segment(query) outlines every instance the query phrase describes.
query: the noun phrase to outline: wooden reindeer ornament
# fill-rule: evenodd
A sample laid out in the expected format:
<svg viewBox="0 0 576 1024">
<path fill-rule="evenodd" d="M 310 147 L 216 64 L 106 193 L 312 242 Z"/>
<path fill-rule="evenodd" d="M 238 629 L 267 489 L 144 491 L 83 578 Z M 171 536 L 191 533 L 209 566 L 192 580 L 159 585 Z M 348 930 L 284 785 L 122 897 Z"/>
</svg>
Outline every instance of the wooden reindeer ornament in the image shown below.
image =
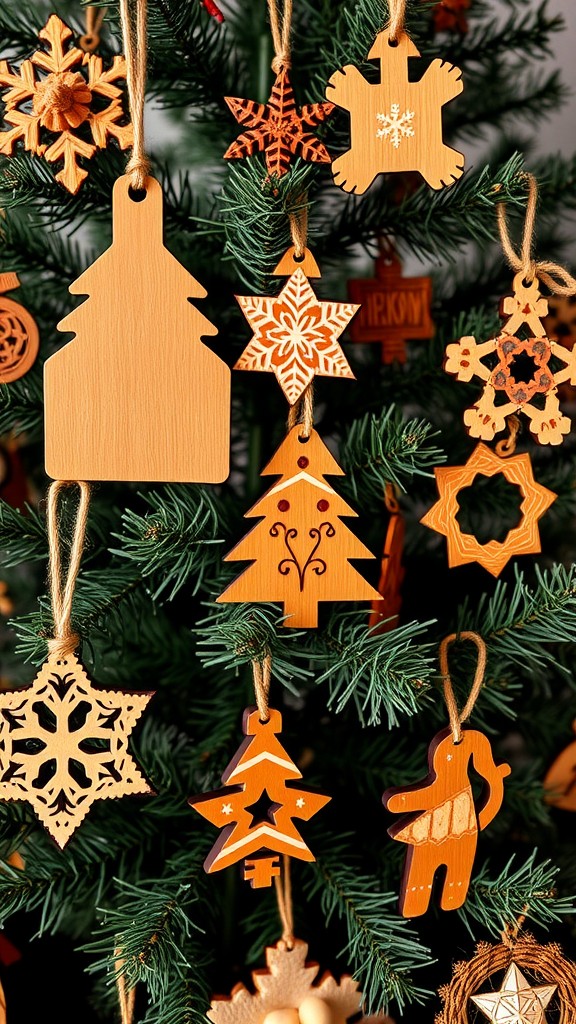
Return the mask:
<svg viewBox="0 0 576 1024">
<path fill-rule="evenodd" d="M 283 602 L 286 626 L 315 628 L 318 623 L 318 603 L 322 601 L 349 601 L 380 600 L 380 594 L 352 566 L 349 560 L 374 557 L 341 520 L 356 514 L 325 480 L 326 475 L 344 474 L 315 429 L 307 436 L 301 424 L 297 424 L 290 431 L 261 475 L 280 475 L 280 479 L 246 514 L 247 518 L 264 517 L 227 556 L 225 560 L 252 560 L 252 564 L 217 598 L 217 602 Z"/>
<path fill-rule="evenodd" d="M 20 284 L 17 274 L 10 272 L 0 273 L 0 383 L 9 383 L 24 376 L 35 362 L 39 348 L 39 333 L 36 323 L 28 311 L 19 303 L 5 296 L 5 292 L 18 288 Z"/>
<path fill-rule="evenodd" d="M 503 780 L 510 772 L 509 764 L 495 764 L 488 738 L 476 730 L 461 728 L 462 722 L 469 717 L 482 683 L 485 663 L 485 646 L 475 633 L 461 633 L 461 639 L 473 638 L 479 648 L 479 662 L 471 694 L 461 716 L 456 706 L 447 667 L 447 647 L 457 636 L 450 636 L 442 642 L 440 659 L 451 725 L 437 734 L 429 746 L 429 775 L 416 784 L 388 789 L 383 796 L 384 806 L 391 812 L 406 815 L 388 830 L 392 838 L 408 845 L 400 899 L 400 911 L 404 917 L 420 916 L 428 910 L 436 871 L 443 866 L 445 870 L 440 906 L 444 910 L 456 910 L 465 902 L 475 857 L 478 832 L 488 826 L 500 809 L 503 798 Z M 485 790 L 479 802 L 475 803 L 469 776 L 470 762 L 485 782 Z"/>
</svg>

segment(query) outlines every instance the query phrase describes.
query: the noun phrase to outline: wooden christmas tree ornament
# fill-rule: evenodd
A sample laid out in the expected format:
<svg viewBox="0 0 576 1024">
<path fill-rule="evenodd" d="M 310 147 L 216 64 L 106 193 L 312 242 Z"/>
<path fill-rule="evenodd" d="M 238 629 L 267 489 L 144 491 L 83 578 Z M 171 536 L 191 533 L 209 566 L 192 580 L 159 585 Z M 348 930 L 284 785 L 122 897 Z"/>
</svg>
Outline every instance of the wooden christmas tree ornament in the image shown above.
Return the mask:
<svg viewBox="0 0 576 1024">
<path fill-rule="evenodd" d="M 564 810 L 576 811 L 576 741 L 573 741 L 561 752 L 547 772 L 544 782 L 544 787 L 547 793 L 546 798 L 547 802 Z M 576 733 L 576 719 L 573 723 L 573 729 Z"/>
<path fill-rule="evenodd" d="M 37 356 L 39 347 L 39 337 L 37 325 L 32 317 L 22 305 L 5 296 L 5 292 L 18 288 L 20 284 L 18 277 L 14 272 L 0 273 L 0 383 L 9 383 L 24 376 L 32 366 Z"/>
<path fill-rule="evenodd" d="M 264 517 L 227 556 L 225 560 L 252 560 L 252 564 L 217 598 L 217 602 L 280 602 L 284 604 L 285 626 L 316 628 L 318 621 L 318 603 L 322 601 L 358 601 L 380 599 L 380 595 L 352 566 L 349 560 L 374 557 L 341 521 L 341 517 L 357 515 L 324 479 L 326 475 L 344 474 L 315 430 L 307 438 L 301 425 L 295 425 L 261 474 L 281 477 L 246 514 L 246 518 Z"/>
<path fill-rule="evenodd" d="M 494 945 L 486 942 L 479 943 L 471 960 L 455 963 L 452 981 L 439 990 L 444 1009 L 435 1017 L 435 1024 L 480 1024 L 480 1020 L 494 1024 L 558 1024 L 572 1024 L 576 1002 L 576 965 L 565 957 L 560 946 L 554 942 L 541 947 L 529 933 L 517 935 L 518 927 L 511 934 L 504 933 L 502 942 Z"/>
<path fill-rule="evenodd" d="M 529 284 L 525 282 L 523 272 L 518 272 L 513 279 L 513 296 L 504 298 L 501 305 L 501 314 L 507 318 L 499 335 L 478 345 L 473 337 L 464 337 L 446 348 L 445 370 L 459 380 L 468 382 L 475 376 L 484 382 L 482 396 L 463 416 L 470 436 L 491 440 L 495 434 L 505 429 L 507 416 L 523 412 L 529 419 L 529 430 L 540 444 L 559 445 L 570 430 L 570 420 L 560 412 L 558 387 L 565 382 L 576 385 L 576 352 L 547 337 L 541 318 L 547 314 L 548 302 L 541 296 L 536 276 Z M 522 328 L 531 332 L 527 338 L 517 337 Z M 488 357 L 496 364 L 489 366 L 483 360 Z M 553 369 L 553 358 L 559 368 Z"/>
<path fill-rule="evenodd" d="M 63 162 L 63 166 L 55 178 L 71 193 L 76 194 L 88 173 L 78 161 L 91 158 L 98 149 L 106 148 L 112 137 L 123 150 L 132 144 L 132 126 L 126 123 L 121 100 L 121 89 L 113 83 L 126 77 L 126 64 L 123 56 L 114 56 L 110 69 L 104 70 L 102 58 L 71 45 L 72 32 L 58 16 L 52 14 L 39 33 L 40 40 L 47 44 L 46 49 L 38 49 L 30 59 L 22 62 L 18 72 L 11 72 L 7 60 L 0 61 L 0 84 L 10 87 L 3 98 L 6 107 L 4 119 L 11 127 L 0 133 L 0 153 L 11 156 L 17 142 L 21 141 L 25 149 L 51 162 Z"/>
<path fill-rule="evenodd" d="M 216 329 L 188 300 L 206 297 L 205 290 L 163 245 L 162 187 L 153 177 L 146 178 L 143 194 L 132 193 L 130 175 L 118 178 L 113 189 L 113 243 L 70 288 L 71 294 L 91 296 L 59 323 L 58 330 L 75 332 L 77 337 L 46 361 L 44 373 L 46 474 L 57 479 L 220 483 L 229 473 L 230 369 L 200 340 L 203 335 L 215 335 Z"/>
<path fill-rule="evenodd" d="M 65 658 L 49 657 L 30 687 L 0 694 L 0 800 L 27 800 L 59 846 L 63 848 L 96 800 L 153 792 L 128 751 L 128 738 L 153 693 L 128 693 L 95 689 L 75 655 L 69 655 Z"/>
<path fill-rule="evenodd" d="M 400 259 L 393 250 L 380 252 L 376 262 L 374 279 L 354 279 L 347 282 L 350 300 L 361 305 L 350 326 L 350 339 L 358 343 L 376 342 L 381 344 L 381 359 L 383 364 L 406 363 L 406 344 L 408 340 L 430 339 L 434 333 L 434 327 L 430 315 L 432 296 L 432 283 L 429 277 L 403 278 Z"/>
<path fill-rule="evenodd" d="M 379 33 L 368 55 L 369 60 L 380 61 L 380 82 L 375 84 L 369 83 L 356 66 L 348 65 L 333 74 L 326 88 L 326 99 L 350 112 L 350 149 L 333 161 L 332 168 L 335 183 L 347 192 L 364 193 L 380 173 L 418 171 L 434 190 L 452 184 L 461 177 L 464 167 L 464 156 L 444 144 L 442 137 L 442 106 L 460 94 L 463 87 L 460 69 L 438 58 L 431 63 L 419 81 L 409 81 L 408 64 L 410 58 L 421 55 L 405 30 L 392 39 L 390 31 L 386 29 Z"/>
<path fill-rule="evenodd" d="M 306 861 L 315 861 L 314 857 L 295 826 L 293 818 L 308 820 L 330 801 L 330 797 L 293 785 L 302 775 L 277 738 L 282 726 L 281 713 L 269 707 L 266 720 L 257 707 L 249 707 L 244 713 L 243 728 L 246 738 L 221 777 L 226 788 L 189 799 L 190 805 L 206 819 L 224 830 L 204 862 L 205 871 L 212 874 L 244 859 L 243 877 L 255 888 L 269 886 L 280 873 L 279 855 L 283 854 Z"/>
<path fill-rule="evenodd" d="M 402 603 L 401 588 L 405 573 L 402 564 L 402 559 L 405 531 L 405 522 L 391 485 L 387 485 L 385 504 L 389 513 L 389 517 L 381 565 L 381 571 L 378 589 L 382 600 L 372 602 L 372 611 L 369 621 L 372 633 L 383 633 L 397 627 Z"/>
<path fill-rule="evenodd" d="M 292 246 L 279 263 L 275 275 L 291 275 L 278 296 L 235 296 L 254 333 L 253 338 L 235 365 L 235 369 L 274 372 L 290 405 L 296 403 L 316 375 L 355 378 L 337 340 L 347 326 L 359 307 L 350 303 L 319 301 L 308 280 L 308 270 L 312 270 L 312 276 L 321 276 L 310 251 L 305 249 L 302 260 L 298 261 Z"/>
<path fill-rule="evenodd" d="M 501 458 L 480 442 L 464 466 L 438 467 L 434 470 L 440 498 L 420 521 L 430 528 L 446 536 L 449 567 L 455 567 L 476 561 L 495 576 L 499 575 L 510 559 L 516 555 L 538 553 L 541 549 L 537 522 L 558 496 L 535 481 L 529 454 L 523 454 Z M 501 474 L 507 481 L 518 486 L 522 497 L 520 508 L 522 515 L 519 524 L 509 531 L 503 542 L 491 540 L 482 545 L 472 534 L 463 533 L 457 518 L 459 511 L 458 494 L 465 488 L 471 486 L 477 475 L 491 477 Z"/>
</svg>

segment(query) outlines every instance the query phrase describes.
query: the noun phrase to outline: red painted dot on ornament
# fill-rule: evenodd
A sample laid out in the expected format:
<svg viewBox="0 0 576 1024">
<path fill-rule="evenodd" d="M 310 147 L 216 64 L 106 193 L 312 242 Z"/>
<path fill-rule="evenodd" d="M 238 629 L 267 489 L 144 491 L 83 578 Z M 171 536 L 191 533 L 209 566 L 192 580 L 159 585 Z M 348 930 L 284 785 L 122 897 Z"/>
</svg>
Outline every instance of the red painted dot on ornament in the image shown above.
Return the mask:
<svg viewBox="0 0 576 1024">
<path fill-rule="evenodd" d="M 317 502 L 317 508 L 320 512 L 324 512 L 328 510 L 329 508 L 329 503 L 326 499 L 322 499 Z"/>
<path fill-rule="evenodd" d="M 284 512 L 288 511 L 290 507 L 290 502 L 284 499 L 279 501 L 277 507 L 279 511 Z"/>
<path fill-rule="evenodd" d="M 306 456 L 301 456 L 298 460 L 297 464 L 300 468 L 305 469 L 309 464 L 309 460 Z"/>
</svg>

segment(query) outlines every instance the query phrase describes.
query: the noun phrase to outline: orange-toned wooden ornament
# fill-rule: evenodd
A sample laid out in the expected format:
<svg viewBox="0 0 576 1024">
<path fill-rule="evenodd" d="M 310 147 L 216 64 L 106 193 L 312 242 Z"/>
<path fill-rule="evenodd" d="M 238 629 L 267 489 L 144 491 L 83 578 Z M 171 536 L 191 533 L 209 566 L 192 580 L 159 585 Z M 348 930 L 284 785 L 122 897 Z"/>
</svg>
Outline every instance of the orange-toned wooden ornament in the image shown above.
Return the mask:
<svg viewBox="0 0 576 1024">
<path fill-rule="evenodd" d="M 251 156 L 258 152 L 264 152 L 269 175 L 279 177 L 286 173 L 294 156 L 310 162 L 330 163 L 330 157 L 323 143 L 318 140 L 311 130 L 326 119 L 333 110 L 333 104 L 324 102 L 304 105 L 298 114 L 288 71 L 284 66 L 278 73 L 269 98 L 266 104 L 235 97 L 224 97 L 236 120 L 246 129 L 229 147 L 224 155 L 225 160 Z"/>
<path fill-rule="evenodd" d="M 475 376 L 484 382 L 482 396 L 463 416 L 469 435 L 491 441 L 495 434 L 505 429 L 507 416 L 521 412 L 529 418 L 529 430 L 540 444 L 559 445 L 570 430 L 570 420 L 560 412 L 558 387 L 565 382 L 576 385 L 576 351 L 546 336 L 542 320 L 548 309 L 548 301 L 540 295 L 537 277 L 528 285 L 523 279 L 523 273 L 519 272 L 513 279 L 513 296 L 508 296 L 501 302 L 501 314 L 507 318 L 499 335 L 479 345 L 472 336 L 467 336 L 447 346 L 444 368 L 458 380 L 468 382 Z M 520 330 L 526 328 L 531 332 L 527 338 L 516 337 Z M 497 359 L 495 365 L 489 367 L 483 360 L 487 357 Z"/>
<path fill-rule="evenodd" d="M 549 769 L 544 780 L 544 787 L 546 791 L 546 799 L 548 803 L 565 810 L 576 811 L 576 741 L 573 741 L 559 754 Z M 572 727 L 576 733 L 576 719 Z"/>
<path fill-rule="evenodd" d="M 576 342 L 576 295 L 566 296 L 551 295 L 547 297 L 548 307 L 548 313 L 542 321 L 546 336 L 552 341 L 558 342 L 564 349 L 573 350 Z M 566 382 L 559 385 L 558 392 L 560 400 L 570 402 L 576 400 L 576 387 Z"/>
<path fill-rule="evenodd" d="M 258 708 L 250 707 L 244 713 L 243 728 L 246 738 L 221 777 L 226 788 L 189 799 L 190 805 L 209 821 L 223 830 L 204 863 L 205 872 L 212 873 L 244 860 L 243 876 L 256 888 L 272 885 L 272 879 L 280 874 L 279 854 L 307 861 L 316 860 L 293 823 L 293 818 L 308 820 L 332 799 L 293 784 L 303 776 L 277 738 L 283 725 L 280 712 L 270 708 L 268 720 L 262 720 Z"/>
<path fill-rule="evenodd" d="M 535 481 L 529 454 L 513 455 L 507 458 L 500 458 L 485 445 L 480 442 L 464 466 L 438 467 L 434 470 L 440 498 L 420 521 L 425 525 L 447 537 L 448 565 L 454 567 L 473 562 L 477 562 L 497 577 L 513 555 L 539 553 L 541 548 L 537 522 L 557 497 L 555 493 Z M 510 483 L 518 486 L 523 498 L 520 507 L 522 515 L 519 525 L 510 530 L 502 542 L 493 539 L 482 545 L 472 534 L 462 532 L 457 519 L 459 510 L 458 497 L 460 491 L 471 485 L 477 475 L 491 477 L 501 474 Z"/>
<path fill-rule="evenodd" d="M 302 425 L 295 425 L 261 474 L 281 477 L 246 514 L 245 518 L 264 517 L 227 556 L 225 560 L 253 560 L 252 564 L 217 598 L 217 602 L 283 602 L 285 617 L 283 625 L 291 627 L 316 627 L 318 622 L 318 603 L 322 601 L 358 601 L 379 599 L 380 595 L 351 565 L 349 559 L 373 558 L 368 550 L 341 521 L 341 517 L 358 515 L 325 480 L 325 475 L 345 475 L 315 430 L 305 438 Z"/>
<path fill-rule="evenodd" d="M 282 940 L 275 945 L 266 949 L 266 969 L 251 972 L 255 993 L 250 992 L 241 982 L 235 986 L 229 997 L 215 997 L 207 1013 L 207 1018 L 215 1024 L 324 1024 L 345 1024 L 346 1020 L 360 1011 L 362 995 L 358 990 L 358 982 L 345 974 L 338 983 L 327 971 L 318 979 L 319 967 L 317 963 L 307 961 L 308 947 L 302 940 L 294 939 L 292 944 Z M 381 1018 L 380 1023 L 389 1022 L 389 1018 Z M 364 1018 L 358 1024 L 365 1024 Z"/>
<path fill-rule="evenodd" d="M 121 89 L 113 83 L 126 77 L 126 64 L 123 56 L 115 56 L 110 69 L 104 70 L 102 58 L 71 45 L 72 32 L 58 16 L 52 14 L 39 33 L 39 39 L 48 46 L 36 51 L 29 60 L 22 61 L 18 72 L 11 72 L 7 60 L 0 61 L 0 85 L 8 86 L 9 90 L 3 97 L 6 108 L 4 120 L 12 127 L 0 133 L 0 153 L 12 155 L 16 143 L 21 140 L 25 149 L 51 162 L 63 161 L 63 168 L 56 175 L 56 179 L 71 193 L 76 194 L 88 173 L 78 162 L 82 159 L 90 159 L 98 149 L 106 148 L 112 137 L 123 150 L 132 144 L 132 126 L 126 123 L 121 101 Z"/>
<path fill-rule="evenodd" d="M 503 798 L 503 780 L 511 771 L 507 763 L 495 765 L 489 741 L 485 735 L 475 730 L 463 728 L 460 743 L 456 743 L 449 726 L 434 737 L 428 750 L 429 776 L 411 786 L 389 788 L 383 795 L 384 806 L 393 813 L 403 813 L 407 815 L 388 830 L 391 837 L 408 845 L 400 898 L 400 911 L 404 917 L 420 916 L 428 910 L 436 870 L 446 868 L 440 905 L 443 910 L 456 910 L 465 902 L 475 858 L 478 831 L 487 827 L 499 811 Z M 485 780 L 485 791 L 476 806 L 469 777 L 470 760 L 476 772 Z"/>
<path fill-rule="evenodd" d="M 153 792 L 128 751 L 128 737 L 151 698 L 152 693 L 99 690 L 94 687 L 76 657 L 69 655 L 64 660 L 49 656 L 30 687 L 0 694 L 0 800 L 25 800 L 30 803 L 41 821 L 62 849 L 96 800 Z"/>
<path fill-rule="evenodd" d="M 10 272 L 0 273 L 0 383 L 9 383 L 24 376 L 32 366 L 37 356 L 39 347 L 39 335 L 36 323 L 27 310 L 20 304 L 5 296 L 5 292 L 18 288 L 20 284 L 17 274 Z"/>
<path fill-rule="evenodd" d="M 254 333 L 253 337 L 234 368 L 241 370 L 274 372 L 290 405 L 296 403 L 316 375 L 355 378 L 337 340 L 359 308 L 351 303 L 321 301 L 316 297 L 307 276 L 321 276 L 311 252 L 306 250 L 301 261 L 297 260 L 292 246 L 281 260 L 274 273 L 279 276 L 289 274 L 289 279 L 277 296 L 235 296 Z M 312 275 L 308 275 L 307 268 L 312 269 Z"/>
<path fill-rule="evenodd" d="M 381 250 L 376 262 L 374 279 L 353 279 L 348 282 L 348 292 L 351 300 L 360 304 L 360 309 L 350 325 L 350 339 L 356 343 L 375 342 L 381 343 L 381 359 L 383 364 L 389 364 L 395 361 L 405 364 L 407 355 L 405 346 L 407 340 L 430 339 L 434 333 L 434 325 L 431 319 L 432 283 L 429 277 L 403 278 L 401 264 L 396 252 Z"/>
<path fill-rule="evenodd" d="M 461 177 L 464 167 L 463 155 L 444 144 L 442 137 L 442 106 L 460 94 L 463 87 L 460 69 L 438 58 L 431 63 L 419 81 L 409 81 L 408 64 L 410 58 L 420 56 L 418 49 L 405 31 L 400 33 L 396 42 L 391 41 L 388 29 L 384 29 L 378 35 L 367 57 L 380 62 L 380 83 L 370 84 L 355 65 L 348 65 L 332 74 L 326 89 L 327 99 L 350 112 L 350 149 L 333 161 L 332 168 L 335 183 L 347 192 L 364 193 L 380 173 L 419 171 L 430 186 L 436 190 L 451 184 Z"/>
<path fill-rule="evenodd" d="M 206 297 L 205 290 L 163 245 L 162 186 L 152 177 L 147 178 L 144 197 L 132 196 L 130 175 L 118 178 L 113 191 L 113 243 L 70 288 L 71 294 L 91 296 L 58 324 L 59 331 L 76 331 L 77 337 L 46 361 L 44 373 L 46 474 L 56 479 L 221 483 L 229 473 L 230 400 L 230 370 L 222 360 L 199 340 L 203 335 L 215 335 L 216 329 L 188 300 Z"/>
<path fill-rule="evenodd" d="M 387 485 L 385 495 L 385 504 L 389 513 L 389 517 L 381 565 L 381 571 L 378 589 L 382 599 L 372 602 L 372 612 L 369 619 L 369 625 L 372 633 L 383 633 L 397 627 L 402 603 L 401 588 L 405 573 L 402 564 L 402 559 L 405 531 L 405 522 L 391 485 Z"/>
</svg>

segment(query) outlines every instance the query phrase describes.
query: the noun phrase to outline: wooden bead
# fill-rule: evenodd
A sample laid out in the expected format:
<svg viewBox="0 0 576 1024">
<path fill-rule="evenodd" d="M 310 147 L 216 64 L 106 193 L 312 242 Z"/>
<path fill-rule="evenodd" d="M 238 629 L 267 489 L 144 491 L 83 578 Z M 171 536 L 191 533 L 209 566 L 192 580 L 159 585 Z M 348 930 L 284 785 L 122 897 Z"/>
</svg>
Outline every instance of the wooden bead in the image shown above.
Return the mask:
<svg viewBox="0 0 576 1024">
<path fill-rule="evenodd" d="M 328 1002 L 316 996 L 312 995 L 305 998 L 299 1007 L 299 1014 L 300 1024 L 335 1024 L 333 1011 Z"/>
<path fill-rule="evenodd" d="M 263 1024 L 300 1024 L 300 1020 L 298 1010 L 295 1008 L 284 1008 L 272 1011 L 265 1016 Z"/>
</svg>

